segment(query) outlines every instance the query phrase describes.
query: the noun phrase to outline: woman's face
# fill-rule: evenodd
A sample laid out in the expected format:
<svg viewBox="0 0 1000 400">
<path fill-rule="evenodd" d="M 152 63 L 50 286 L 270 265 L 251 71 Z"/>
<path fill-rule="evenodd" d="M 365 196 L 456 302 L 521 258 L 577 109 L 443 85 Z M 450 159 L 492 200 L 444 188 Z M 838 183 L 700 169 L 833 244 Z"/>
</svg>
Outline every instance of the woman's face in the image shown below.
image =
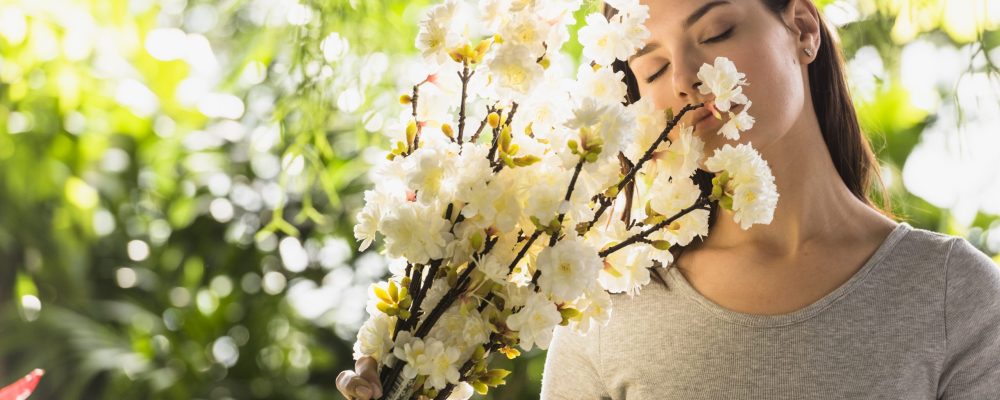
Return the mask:
<svg viewBox="0 0 1000 400">
<path fill-rule="evenodd" d="M 808 98 L 804 52 L 796 30 L 791 31 L 759 0 L 641 0 L 649 7 L 650 15 L 646 25 L 651 34 L 646 43 L 647 48 L 631 58 L 629 64 L 636 77 L 641 97 L 649 97 L 658 109 L 672 108 L 677 113 L 684 105 L 712 100 L 711 94 L 701 95 L 696 86 L 698 70 L 703 63 L 712 64 L 717 56 L 730 58 L 749 84 L 742 89 L 753 104 L 748 113 L 756 119 L 753 129 L 741 133 L 740 143 L 751 141 L 755 148 L 762 149 L 792 129 L 804 110 L 812 111 Z M 709 116 L 695 127 L 695 133 L 706 142 L 705 150 L 707 154 L 727 142 L 736 144 L 715 133 L 723 122 Z M 782 16 L 794 29 L 795 9 L 804 6 L 795 1 Z M 703 108 L 689 113 L 682 119 L 689 125 L 708 112 Z M 679 131 L 674 129 L 669 136 L 673 140 Z M 737 113 L 743 106 L 730 110 Z"/>
</svg>

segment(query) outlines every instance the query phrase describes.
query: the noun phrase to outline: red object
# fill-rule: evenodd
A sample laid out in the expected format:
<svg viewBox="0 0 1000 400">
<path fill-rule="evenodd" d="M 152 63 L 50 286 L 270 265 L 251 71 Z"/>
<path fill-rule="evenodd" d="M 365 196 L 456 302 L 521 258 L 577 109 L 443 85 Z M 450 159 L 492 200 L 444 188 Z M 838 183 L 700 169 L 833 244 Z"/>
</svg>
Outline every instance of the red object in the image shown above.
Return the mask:
<svg viewBox="0 0 1000 400">
<path fill-rule="evenodd" d="M 23 378 L 8 386 L 0 389 L 0 400 L 23 400 L 28 398 L 32 393 L 36 387 L 41 377 L 45 372 L 41 369 L 35 369 Z"/>
</svg>

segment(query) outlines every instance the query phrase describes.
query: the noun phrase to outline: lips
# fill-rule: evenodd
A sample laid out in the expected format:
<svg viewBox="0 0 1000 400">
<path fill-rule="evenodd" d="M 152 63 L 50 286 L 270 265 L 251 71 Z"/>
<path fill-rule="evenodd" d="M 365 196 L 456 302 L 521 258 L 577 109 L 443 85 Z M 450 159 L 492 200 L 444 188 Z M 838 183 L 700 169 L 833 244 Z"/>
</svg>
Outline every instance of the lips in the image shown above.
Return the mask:
<svg viewBox="0 0 1000 400">
<path fill-rule="evenodd" d="M 690 117 L 687 122 L 692 126 L 695 127 L 696 132 L 700 132 L 712 129 L 713 126 L 719 125 L 722 121 L 714 117 L 712 111 L 714 108 L 714 100 L 706 100 L 704 106 L 688 113 Z M 739 112 L 745 106 L 742 104 L 734 104 L 729 111 L 735 114 Z"/>
<path fill-rule="evenodd" d="M 712 116 L 711 112 L 703 107 L 696 110 L 692 112 L 692 115 L 689 121 L 692 125 L 696 125 L 704 119 Z"/>
</svg>

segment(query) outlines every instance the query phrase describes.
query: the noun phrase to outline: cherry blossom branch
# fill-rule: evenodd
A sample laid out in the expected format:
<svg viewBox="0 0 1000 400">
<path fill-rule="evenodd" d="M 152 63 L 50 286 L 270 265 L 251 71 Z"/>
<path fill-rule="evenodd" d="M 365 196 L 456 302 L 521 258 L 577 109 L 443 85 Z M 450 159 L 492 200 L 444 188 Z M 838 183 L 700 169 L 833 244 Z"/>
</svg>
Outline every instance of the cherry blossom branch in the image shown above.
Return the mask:
<svg viewBox="0 0 1000 400">
<path fill-rule="evenodd" d="M 493 172 L 497 173 L 504 167 L 504 162 L 498 160 L 494 160 L 499 143 L 499 135 L 503 128 L 510 125 L 515 114 L 518 108 L 518 103 L 514 102 L 513 101 L 511 109 L 507 114 L 506 118 L 493 129 L 493 137 L 488 157 L 493 167 Z"/>
<path fill-rule="evenodd" d="M 712 201 L 705 197 L 701 197 L 698 201 L 669 218 L 656 224 L 625 240 L 598 253 L 602 259 L 615 252 L 632 244 L 644 239 L 650 234 L 669 225 L 676 220 L 694 210 L 707 205 Z"/>
<path fill-rule="evenodd" d="M 411 98 L 412 111 L 412 115 L 413 119 L 416 124 L 417 128 L 417 132 L 414 138 L 413 147 L 406 154 L 412 154 L 419 146 L 419 139 L 422 128 L 421 124 L 417 120 L 418 88 L 424 83 L 428 81 L 426 80 L 413 86 Z"/>
<path fill-rule="evenodd" d="M 426 279 L 426 283 L 419 285 L 419 294 L 415 294 L 414 300 L 411 306 L 410 318 L 406 319 L 404 328 L 408 329 L 416 324 L 419 320 L 421 304 L 431 286 L 443 260 L 439 259 L 431 262 L 427 275 L 421 279 Z M 418 274 L 417 278 L 421 278 Z"/>
<path fill-rule="evenodd" d="M 470 139 L 471 142 L 474 143 L 477 141 L 483 129 L 488 121 L 489 114 L 495 110 L 492 106 L 487 106 L 486 114 L 480 124 L 476 132 Z"/>
<path fill-rule="evenodd" d="M 416 294 L 421 291 L 421 284 L 423 268 L 419 268 L 415 265 L 407 263 L 406 275 L 411 277 L 409 288 L 409 292 L 416 298 Z M 410 318 L 404 319 L 399 319 L 392 332 L 391 339 L 395 340 L 399 332 L 407 328 L 411 320 L 415 317 L 414 310 L 419 310 L 419 304 L 416 309 L 413 304 L 411 304 L 410 311 Z M 412 277 L 410 274 L 412 269 Z"/>
<path fill-rule="evenodd" d="M 508 266 L 508 275 L 512 273 L 517 264 L 524 256 L 533 243 L 541 235 L 542 231 L 540 230 L 535 230 L 515 257 Z M 482 312 L 490 302 L 490 301 L 494 296 L 494 292 L 490 290 L 484 297 L 478 309 L 479 312 Z"/>
<path fill-rule="evenodd" d="M 467 60 L 463 59 L 463 72 L 458 73 L 462 83 L 462 96 L 459 115 L 459 128 L 457 140 L 460 146 L 462 143 L 465 125 L 466 111 L 467 91 L 468 83 L 471 77 L 475 72 L 474 70 L 470 73 Z"/>
<path fill-rule="evenodd" d="M 634 180 L 636 173 L 642 168 L 643 164 L 651 159 L 656 150 L 663 141 L 667 140 L 669 132 L 678 124 L 680 120 L 687 112 L 692 111 L 704 106 L 705 102 L 704 103 L 689 104 L 682 108 L 680 112 L 669 121 L 665 128 L 636 164 L 616 186 L 619 192 L 624 189 L 629 182 Z M 601 201 L 601 205 L 596 212 L 592 220 L 586 224 L 585 231 L 589 231 L 610 205 L 611 201 Z"/>
<path fill-rule="evenodd" d="M 503 344 L 499 334 L 494 332 L 490 337 L 485 348 L 485 353 L 483 357 L 485 359 L 489 358 L 492 352 L 502 347 Z M 476 363 L 475 357 L 472 357 L 463 364 L 459 371 L 460 376 L 458 381 L 467 381 L 469 373 Z M 456 386 L 456 384 L 448 383 L 445 388 L 440 391 L 434 398 L 434 400 L 444 400 L 448 398 Z"/>
<path fill-rule="evenodd" d="M 414 334 L 415 337 L 420 338 L 425 337 L 436 322 L 467 287 L 470 280 L 469 277 L 476 266 L 470 263 L 457 280 L 455 285 L 449 289 L 442 299 L 438 302 L 428 315 L 426 320 L 421 323 Z M 483 250 L 476 255 L 481 256 L 490 252 L 499 239 L 495 237 L 491 240 L 488 240 Z"/>
<path fill-rule="evenodd" d="M 574 172 L 564 197 L 564 201 L 569 202 L 578 178 L 583 166 L 585 160 L 582 156 L 574 168 Z M 558 230 L 551 235 L 549 240 L 548 247 L 554 246 L 558 241 L 565 216 L 565 212 L 558 214 Z M 537 282 L 541 274 L 540 270 L 536 270 L 532 277 L 532 283 L 535 284 L 536 293 L 539 289 Z"/>
<path fill-rule="evenodd" d="M 400 331 L 409 330 L 412 324 L 416 323 L 422 301 L 433 281 L 442 260 L 432 260 L 428 274 L 429 278 L 427 284 L 422 284 L 418 283 L 422 280 L 422 268 L 418 269 L 414 265 L 414 275 L 411 279 L 410 286 L 410 292 L 414 299 L 409 310 L 410 312 L 410 317 L 406 319 L 398 318 L 391 337 L 394 341 Z M 393 385 L 401 372 L 404 363 L 400 362 L 391 369 L 383 369 L 380 374 L 380 384 L 384 387 L 389 387 Z"/>
</svg>

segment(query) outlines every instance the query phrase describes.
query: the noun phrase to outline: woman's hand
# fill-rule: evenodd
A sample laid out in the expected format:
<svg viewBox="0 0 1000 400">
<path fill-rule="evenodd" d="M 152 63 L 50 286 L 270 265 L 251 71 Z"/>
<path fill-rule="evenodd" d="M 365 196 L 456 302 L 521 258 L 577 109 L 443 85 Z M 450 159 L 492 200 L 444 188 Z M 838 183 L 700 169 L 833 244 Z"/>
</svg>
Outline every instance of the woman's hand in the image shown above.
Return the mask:
<svg viewBox="0 0 1000 400">
<path fill-rule="evenodd" d="M 377 362 L 371 357 L 366 356 L 357 360 L 354 371 L 349 370 L 345 370 L 340 373 L 336 380 L 336 388 L 348 399 L 367 400 L 381 397 L 383 393 L 379 381 Z"/>
</svg>

